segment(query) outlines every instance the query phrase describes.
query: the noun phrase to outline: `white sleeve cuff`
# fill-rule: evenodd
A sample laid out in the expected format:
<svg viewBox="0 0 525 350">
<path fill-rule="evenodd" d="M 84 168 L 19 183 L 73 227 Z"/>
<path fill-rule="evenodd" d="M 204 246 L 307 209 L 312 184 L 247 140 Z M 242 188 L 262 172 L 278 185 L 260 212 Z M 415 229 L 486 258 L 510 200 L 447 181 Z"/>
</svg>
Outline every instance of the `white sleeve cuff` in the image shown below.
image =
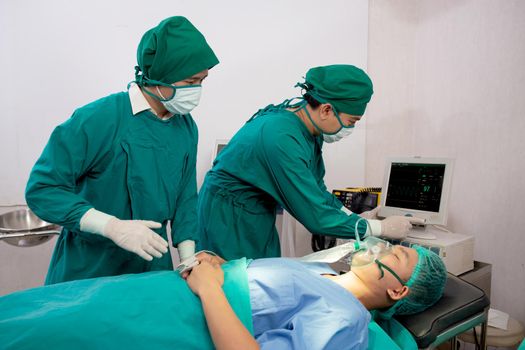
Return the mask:
<svg viewBox="0 0 525 350">
<path fill-rule="evenodd" d="M 343 205 L 341 208 L 341 210 L 347 214 L 347 215 L 351 215 L 354 213 L 351 211 Z"/>
<path fill-rule="evenodd" d="M 367 231 L 367 235 L 376 236 L 381 236 L 382 234 L 382 227 L 381 220 L 369 219 L 368 221 L 367 219 L 369 226 L 368 224 Z"/>
<path fill-rule="evenodd" d="M 81 231 L 103 235 L 104 229 L 106 225 L 110 219 L 114 218 L 114 216 L 109 215 L 93 208 L 91 208 L 84 214 L 80 220 L 80 229 Z"/>
<path fill-rule="evenodd" d="M 182 261 L 186 259 L 192 255 L 195 254 L 195 241 L 191 240 L 187 240 L 180 242 L 177 246 L 177 247 L 179 255 L 180 261 Z"/>
</svg>

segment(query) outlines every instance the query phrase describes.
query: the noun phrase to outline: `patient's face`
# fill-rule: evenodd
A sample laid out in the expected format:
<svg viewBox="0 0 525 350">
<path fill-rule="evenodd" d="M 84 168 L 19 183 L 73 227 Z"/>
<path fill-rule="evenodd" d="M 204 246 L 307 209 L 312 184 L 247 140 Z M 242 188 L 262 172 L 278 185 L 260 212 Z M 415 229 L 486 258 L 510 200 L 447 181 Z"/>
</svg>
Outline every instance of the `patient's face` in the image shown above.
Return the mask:
<svg viewBox="0 0 525 350">
<path fill-rule="evenodd" d="M 405 282 L 409 280 L 416 265 L 418 260 L 418 252 L 414 249 L 397 245 L 392 248 L 391 253 L 380 258 L 381 263 L 382 263 L 390 268 Z M 364 279 L 376 281 L 380 280 L 390 286 L 400 286 L 400 282 L 387 270 L 383 269 L 384 274 L 381 279 L 381 270 L 377 264 L 373 263 L 364 266 L 356 267 L 352 266 L 352 272 L 360 276 Z"/>
<path fill-rule="evenodd" d="M 391 268 L 403 281 L 407 282 L 411 276 L 414 269 L 418 261 L 418 254 L 415 249 L 397 245 L 392 248 L 392 253 L 383 257 L 380 261 L 384 264 Z M 394 278 L 391 274 L 385 271 L 385 277 Z M 377 268 L 379 275 L 381 271 Z"/>
</svg>

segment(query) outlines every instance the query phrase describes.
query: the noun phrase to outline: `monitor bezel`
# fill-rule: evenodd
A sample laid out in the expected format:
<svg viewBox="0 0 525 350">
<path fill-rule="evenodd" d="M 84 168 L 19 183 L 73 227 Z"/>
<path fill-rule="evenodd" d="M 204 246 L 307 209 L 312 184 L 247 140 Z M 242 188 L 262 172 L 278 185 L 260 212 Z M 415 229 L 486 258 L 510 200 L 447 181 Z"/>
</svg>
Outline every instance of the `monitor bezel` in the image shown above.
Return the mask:
<svg viewBox="0 0 525 350">
<path fill-rule="evenodd" d="M 216 139 L 214 147 L 212 152 L 211 163 L 212 166 L 219 152 L 218 150 L 219 146 L 224 145 L 225 148 L 231 139 Z"/>
<path fill-rule="evenodd" d="M 381 206 L 377 216 L 386 217 L 396 215 L 417 217 L 425 220 L 425 225 L 446 225 L 448 218 L 448 204 L 452 181 L 452 176 L 454 164 L 454 159 L 450 158 L 416 157 L 389 157 L 386 161 L 381 198 L 380 204 Z M 439 212 L 434 212 L 424 211 L 406 208 L 394 207 L 385 206 L 388 195 L 388 187 L 392 165 L 394 163 L 425 164 L 444 164 L 445 168 Z"/>
</svg>

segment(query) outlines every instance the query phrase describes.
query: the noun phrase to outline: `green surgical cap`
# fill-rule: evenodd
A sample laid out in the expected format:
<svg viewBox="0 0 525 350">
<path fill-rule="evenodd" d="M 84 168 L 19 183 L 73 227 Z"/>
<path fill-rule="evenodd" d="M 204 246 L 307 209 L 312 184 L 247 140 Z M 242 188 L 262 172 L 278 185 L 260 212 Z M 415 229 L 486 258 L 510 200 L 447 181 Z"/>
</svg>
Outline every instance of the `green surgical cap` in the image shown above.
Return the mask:
<svg viewBox="0 0 525 350">
<path fill-rule="evenodd" d="M 138 67 L 136 74 L 137 83 L 141 85 L 148 80 L 154 80 L 169 84 L 183 80 L 206 69 L 209 69 L 219 63 L 217 58 L 201 33 L 185 17 L 175 16 L 164 20 L 157 26 L 151 29 L 144 34 L 138 47 L 137 54 Z M 142 71 L 142 77 L 138 72 Z"/>
<path fill-rule="evenodd" d="M 363 70 L 351 65 L 331 65 L 312 68 L 306 73 L 305 84 L 298 84 L 302 87 L 314 98 L 321 103 L 330 103 L 339 112 L 360 116 L 364 114 L 367 104 L 370 100 L 373 93 L 373 86 L 372 82 L 368 76 Z"/>
<path fill-rule="evenodd" d="M 384 319 L 389 319 L 394 315 L 408 315 L 421 312 L 435 304 L 442 296 L 447 278 L 447 273 L 445 265 L 439 256 L 429 250 L 419 246 L 414 246 L 418 254 L 418 260 L 411 277 L 406 284 L 410 289 L 409 294 L 387 309 L 377 312 L 378 316 Z"/>
</svg>

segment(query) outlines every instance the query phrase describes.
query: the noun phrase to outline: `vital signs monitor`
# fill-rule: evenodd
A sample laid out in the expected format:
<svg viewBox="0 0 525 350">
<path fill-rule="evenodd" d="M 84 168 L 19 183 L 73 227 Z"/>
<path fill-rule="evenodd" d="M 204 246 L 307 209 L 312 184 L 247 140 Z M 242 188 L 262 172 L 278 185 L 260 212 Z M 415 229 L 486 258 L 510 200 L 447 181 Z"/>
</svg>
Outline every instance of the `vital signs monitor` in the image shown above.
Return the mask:
<svg viewBox="0 0 525 350">
<path fill-rule="evenodd" d="M 396 215 L 415 217 L 425 219 L 425 225 L 446 225 L 448 213 L 447 203 L 450 191 L 453 166 L 453 159 L 447 158 L 401 157 L 387 159 L 380 208 L 378 216 L 385 217 Z"/>
</svg>

